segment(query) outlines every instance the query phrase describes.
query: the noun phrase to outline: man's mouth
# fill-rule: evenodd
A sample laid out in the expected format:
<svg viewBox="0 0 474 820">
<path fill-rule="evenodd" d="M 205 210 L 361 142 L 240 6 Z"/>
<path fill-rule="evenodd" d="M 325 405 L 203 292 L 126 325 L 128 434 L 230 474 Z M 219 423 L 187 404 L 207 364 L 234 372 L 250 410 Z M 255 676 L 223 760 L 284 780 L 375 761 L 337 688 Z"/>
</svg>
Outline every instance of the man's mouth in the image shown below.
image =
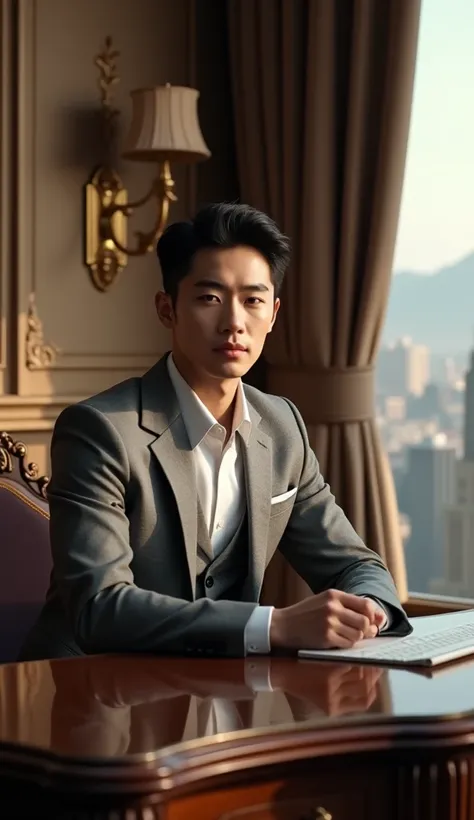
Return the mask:
<svg viewBox="0 0 474 820">
<path fill-rule="evenodd" d="M 217 348 L 217 350 L 222 351 L 236 351 L 245 352 L 248 350 L 245 346 L 238 344 L 229 343 L 225 343 Z"/>
<path fill-rule="evenodd" d="M 227 343 L 220 346 L 213 351 L 228 359 L 235 360 L 240 358 L 247 352 L 247 348 L 244 345 Z"/>
</svg>

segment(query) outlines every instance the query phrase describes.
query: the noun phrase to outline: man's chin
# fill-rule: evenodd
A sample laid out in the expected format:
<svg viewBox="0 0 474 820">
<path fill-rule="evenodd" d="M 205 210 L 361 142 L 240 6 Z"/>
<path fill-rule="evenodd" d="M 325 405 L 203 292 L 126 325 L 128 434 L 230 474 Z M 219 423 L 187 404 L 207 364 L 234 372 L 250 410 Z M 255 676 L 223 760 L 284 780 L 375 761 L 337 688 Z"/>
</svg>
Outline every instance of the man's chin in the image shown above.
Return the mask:
<svg viewBox="0 0 474 820">
<path fill-rule="evenodd" d="M 210 369 L 214 377 L 224 379 L 234 379 L 244 377 L 253 364 L 251 363 L 240 361 L 224 361 L 219 363 L 213 362 Z"/>
</svg>

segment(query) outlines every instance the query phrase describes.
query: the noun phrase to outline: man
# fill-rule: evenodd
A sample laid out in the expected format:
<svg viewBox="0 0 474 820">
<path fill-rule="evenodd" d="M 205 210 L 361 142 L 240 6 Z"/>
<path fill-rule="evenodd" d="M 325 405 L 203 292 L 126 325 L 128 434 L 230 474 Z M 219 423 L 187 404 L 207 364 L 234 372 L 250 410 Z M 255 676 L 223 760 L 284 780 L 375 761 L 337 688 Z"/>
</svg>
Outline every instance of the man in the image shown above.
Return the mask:
<svg viewBox="0 0 474 820">
<path fill-rule="evenodd" d="M 288 401 L 242 385 L 241 379 L 257 360 L 280 307 L 279 293 L 289 258 L 289 243 L 271 219 L 246 205 L 218 204 L 205 207 L 192 221 L 173 224 L 165 232 L 156 247 L 163 277 L 163 291 L 155 298 L 158 318 L 171 333 L 172 351 L 141 378 L 131 379 L 64 411 L 57 420 L 52 443 L 52 478 L 49 490 L 54 571 L 46 605 L 23 649 L 22 660 L 88 653 L 141 652 L 235 656 L 301 648 L 346 647 L 384 630 L 403 634 L 410 631 L 391 578 L 379 557 L 363 545 L 324 482 L 298 410 Z M 278 609 L 258 605 L 265 568 L 278 547 L 315 594 L 297 605 Z"/>
</svg>

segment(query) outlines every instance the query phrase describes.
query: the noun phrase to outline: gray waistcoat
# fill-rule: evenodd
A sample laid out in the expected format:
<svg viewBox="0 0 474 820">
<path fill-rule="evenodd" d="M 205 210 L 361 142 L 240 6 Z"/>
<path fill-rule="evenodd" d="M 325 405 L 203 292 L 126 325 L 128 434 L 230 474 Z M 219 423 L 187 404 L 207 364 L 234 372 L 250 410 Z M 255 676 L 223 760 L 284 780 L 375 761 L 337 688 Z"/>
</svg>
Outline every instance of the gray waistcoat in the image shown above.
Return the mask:
<svg viewBox="0 0 474 820">
<path fill-rule="evenodd" d="M 211 542 L 201 506 L 198 501 L 198 535 L 197 558 L 196 598 L 206 597 L 215 600 L 221 599 L 232 600 L 243 600 L 245 582 L 247 578 L 249 562 L 248 545 L 248 518 L 246 512 L 234 536 L 223 550 L 217 557 L 213 559 Z"/>
</svg>

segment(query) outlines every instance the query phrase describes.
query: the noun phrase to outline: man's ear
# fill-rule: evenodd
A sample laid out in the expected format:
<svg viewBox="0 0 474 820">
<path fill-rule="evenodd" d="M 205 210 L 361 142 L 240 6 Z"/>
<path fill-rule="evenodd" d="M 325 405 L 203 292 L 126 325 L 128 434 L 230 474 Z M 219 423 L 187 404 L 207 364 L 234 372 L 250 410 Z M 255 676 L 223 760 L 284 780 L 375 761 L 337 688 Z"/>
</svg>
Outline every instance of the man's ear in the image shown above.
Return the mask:
<svg viewBox="0 0 474 820">
<path fill-rule="evenodd" d="M 172 300 L 170 295 L 160 290 L 155 297 L 155 305 L 157 314 L 161 322 L 167 329 L 171 329 L 174 325 L 175 315 Z"/>
<path fill-rule="evenodd" d="M 271 332 L 275 323 L 278 312 L 280 308 L 280 299 L 276 298 L 274 302 L 273 314 L 270 327 L 268 332 Z"/>
</svg>

